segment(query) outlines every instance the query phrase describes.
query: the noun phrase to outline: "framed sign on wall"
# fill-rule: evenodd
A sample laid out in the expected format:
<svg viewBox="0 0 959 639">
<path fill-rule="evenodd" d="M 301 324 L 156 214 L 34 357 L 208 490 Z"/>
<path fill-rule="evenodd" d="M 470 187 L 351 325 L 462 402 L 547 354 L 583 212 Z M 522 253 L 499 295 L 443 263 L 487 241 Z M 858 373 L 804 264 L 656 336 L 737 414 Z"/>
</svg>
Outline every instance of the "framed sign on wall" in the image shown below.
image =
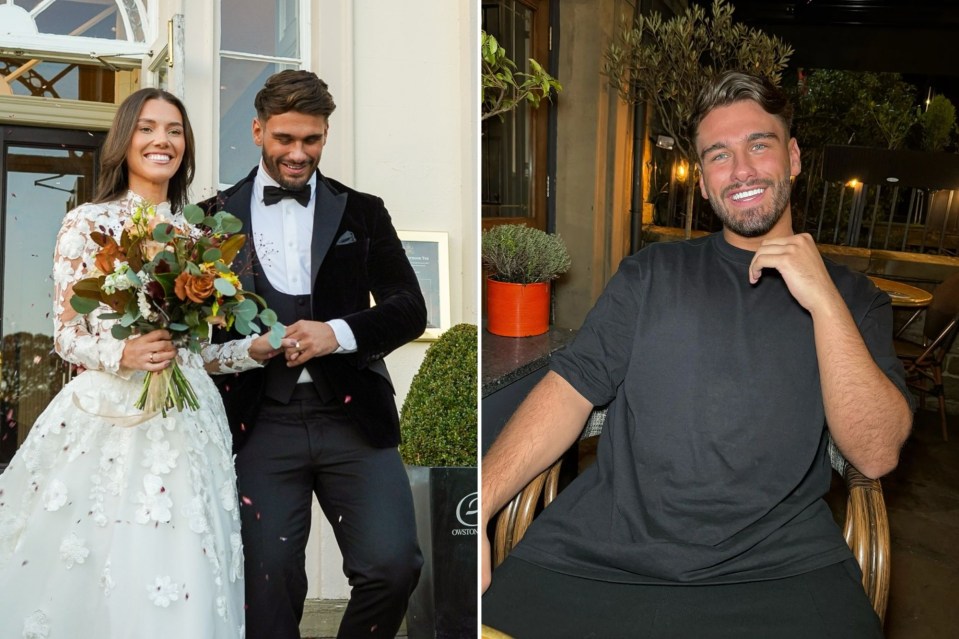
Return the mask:
<svg viewBox="0 0 959 639">
<path fill-rule="evenodd" d="M 450 327 L 450 303 L 448 237 L 447 232 L 417 231 L 398 231 L 398 235 L 420 285 L 427 306 L 427 328 L 419 340 L 435 340 Z"/>
</svg>

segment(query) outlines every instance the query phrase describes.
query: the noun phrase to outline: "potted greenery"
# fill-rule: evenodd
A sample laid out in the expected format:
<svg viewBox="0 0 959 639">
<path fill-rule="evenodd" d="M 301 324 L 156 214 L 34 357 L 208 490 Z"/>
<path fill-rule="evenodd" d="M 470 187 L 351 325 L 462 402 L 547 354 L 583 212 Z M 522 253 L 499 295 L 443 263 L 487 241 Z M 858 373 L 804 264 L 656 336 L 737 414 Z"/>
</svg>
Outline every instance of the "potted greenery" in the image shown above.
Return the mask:
<svg viewBox="0 0 959 639">
<path fill-rule="evenodd" d="M 420 580 L 411 597 L 407 617 L 407 631 L 410 639 L 475 636 L 477 628 L 476 585 L 478 494 L 477 489 L 477 327 L 471 324 L 459 324 L 450 328 L 429 348 L 417 373 L 414 377 L 401 411 L 400 422 L 402 441 L 400 452 L 406 464 L 413 494 L 418 537 L 424 560 Z"/>
<path fill-rule="evenodd" d="M 507 224 L 495 226 L 482 233 L 482 264 L 489 274 L 486 279 L 487 293 L 487 329 L 493 334 L 512 337 L 521 337 L 542 334 L 548 330 L 549 318 L 550 282 L 568 270 L 571 262 L 567 247 L 560 236 L 522 225 Z"/>
</svg>

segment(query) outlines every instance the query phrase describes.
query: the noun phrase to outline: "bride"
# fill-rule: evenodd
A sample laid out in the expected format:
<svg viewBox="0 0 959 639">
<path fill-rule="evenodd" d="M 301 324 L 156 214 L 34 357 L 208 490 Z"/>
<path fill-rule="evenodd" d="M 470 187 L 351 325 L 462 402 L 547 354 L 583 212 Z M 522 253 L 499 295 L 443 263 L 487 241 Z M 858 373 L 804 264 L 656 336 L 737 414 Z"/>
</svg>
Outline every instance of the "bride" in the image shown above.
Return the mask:
<svg viewBox="0 0 959 639">
<path fill-rule="evenodd" d="M 204 348 L 201 356 L 175 347 L 164 329 L 118 341 L 109 334 L 112 321 L 75 313 L 70 304 L 73 284 L 88 275 L 98 248 L 90 236 L 95 229 L 117 237 L 135 206 L 156 203 L 178 222 L 194 170 L 194 139 L 184 106 L 175 96 L 159 89 L 141 89 L 120 105 L 101 153 L 101 167 L 96 200 L 67 213 L 57 239 L 54 263 L 54 337 L 56 353 L 83 370 L 61 390 L 34 424 L 25 442 L 0 478 L 0 639 L 119 638 L 238 638 L 244 636 L 243 563 L 230 435 L 219 395 L 207 373 L 235 372 L 255 367 L 276 354 L 264 336 Z M 146 371 L 158 372 L 170 366 L 175 357 L 199 397 L 200 409 L 149 416 L 133 409 Z"/>
</svg>

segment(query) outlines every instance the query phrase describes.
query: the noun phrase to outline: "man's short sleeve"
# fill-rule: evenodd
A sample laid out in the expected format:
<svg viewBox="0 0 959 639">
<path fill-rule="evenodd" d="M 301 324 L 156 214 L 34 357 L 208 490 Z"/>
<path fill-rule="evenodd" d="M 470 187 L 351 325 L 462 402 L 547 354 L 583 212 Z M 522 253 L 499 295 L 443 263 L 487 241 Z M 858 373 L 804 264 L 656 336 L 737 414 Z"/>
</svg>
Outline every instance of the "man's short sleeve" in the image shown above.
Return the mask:
<svg viewBox="0 0 959 639">
<path fill-rule="evenodd" d="M 640 310 L 641 268 L 639 260 L 634 256 L 623 259 L 619 268 L 594 306 L 588 314 L 574 341 L 565 349 L 554 355 L 551 362 L 551 369 L 562 377 L 587 399 L 597 406 L 605 405 L 615 397 L 618 388 L 624 379 L 631 355 Z"/>
</svg>

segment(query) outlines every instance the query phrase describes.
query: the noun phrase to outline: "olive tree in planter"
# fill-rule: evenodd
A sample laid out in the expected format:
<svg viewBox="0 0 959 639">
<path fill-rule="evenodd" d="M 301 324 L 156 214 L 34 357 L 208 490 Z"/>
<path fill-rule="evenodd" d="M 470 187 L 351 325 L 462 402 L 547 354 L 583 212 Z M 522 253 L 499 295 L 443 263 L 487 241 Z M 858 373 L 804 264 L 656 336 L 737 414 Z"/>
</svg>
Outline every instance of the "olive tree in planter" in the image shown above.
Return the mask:
<svg viewBox="0 0 959 639">
<path fill-rule="evenodd" d="M 477 631 L 476 588 L 478 496 L 477 487 L 477 327 L 471 324 L 458 324 L 446 331 L 428 350 L 412 382 L 401 412 L 400 422 L 402 437 L 400 452 L 407 467 L 413 493 L 419 543 L 424 556 L 424 564 L 419 583 L 411 598 L 407 615 L 407 631 L 410 639 L 433 638 L 474 637 Z"/>
<path fill-rule="evenodd" d="M 708 83 L 726 71 L 740 71 L 765 77 L 778 86 L 793 49 L 778 38 L 733 21 L 734 6 L 721 0 L 713 0 L 710 17 L 699 5 L 692 5 L 683 13 L 666 20 L 658 13 L 638 14 L 634 20 L 624 20 L 622 26 L 605 52 L 604 72 L 623 100 L 632 103 L 648 103 L 652 105 L 661 128 L 673 139 L 678 153 L 691 169 L 686 194 L 686 236 L 690 236 L 695 182 L 698 176 L 695 147 L 688 127 L 697 96 Z"/>
<path fill-rule="evenodd" d="M 494 334 L 512 337 L 521 337 L 542 334 L 548 330 L 550 301 L 550 282 L 570 269 L 571 260 L 565 243 L 560 236 L 522 225 L 507 224 L 493 227 L 483 232 L 481 249 L 483 266 L 489 274 L 486 280 L 487 292 L 487 330 Z"/>
</svg>

